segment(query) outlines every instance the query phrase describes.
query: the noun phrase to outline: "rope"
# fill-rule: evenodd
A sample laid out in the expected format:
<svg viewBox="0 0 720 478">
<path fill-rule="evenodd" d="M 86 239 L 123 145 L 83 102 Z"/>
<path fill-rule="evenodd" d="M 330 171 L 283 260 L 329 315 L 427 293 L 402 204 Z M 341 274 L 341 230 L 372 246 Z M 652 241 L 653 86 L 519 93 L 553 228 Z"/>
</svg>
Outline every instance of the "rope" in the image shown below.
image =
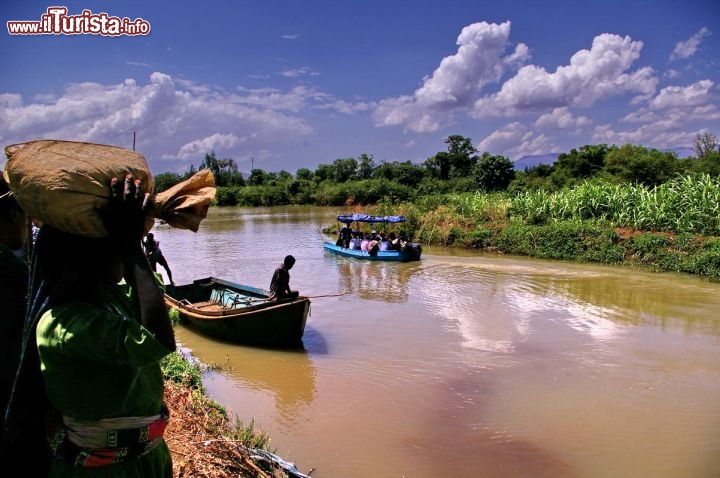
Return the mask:
<svg viewBox="0 0 720 478">
<path fill-rule="evenodd" d="M 346 291 L 345 292 L 338 294 L 317 295 L 315 296 L 305 296 L 308 298 L 313 298 L 332 297 L 336 297 L 345 295 L 349 293 L 350 292 Z"/>
</svg>

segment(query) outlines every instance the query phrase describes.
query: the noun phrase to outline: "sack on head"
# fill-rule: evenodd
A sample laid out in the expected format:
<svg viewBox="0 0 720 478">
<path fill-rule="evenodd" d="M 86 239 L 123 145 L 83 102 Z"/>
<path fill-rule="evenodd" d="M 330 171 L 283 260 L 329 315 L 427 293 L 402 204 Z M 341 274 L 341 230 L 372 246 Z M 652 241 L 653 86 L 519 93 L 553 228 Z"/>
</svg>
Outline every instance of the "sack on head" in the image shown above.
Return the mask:
<svg viewBox="0 0 720 478">
<path fill-rule="evenodd" d="M 111 196 L 109 185 L 112 178 L 120 175 L 131 174 L 142 181 L 147 192 L 153 192 L 154 180 L 143 154 L 120 147 L 84 142 L 56 140 L 38 140 L 6 146 L 5 151 L 8 158 L 3 173 L 18 202 L 30 218 L 36 219 L 69 233 L 89 237 L 105 237 L 107 233 L 98 212 L 107 204 Z M 150 230 L 156 218 L 169 218 L 168 223 L 172 226 L 196 231 L 200 222 L 206 215 L 215 193 L 214 179 L 208 170 L 202 171 L 177 186 L 172 192 L 157 196 L 154 211 L 151 211 L 146 230 Z"/>
</svg>

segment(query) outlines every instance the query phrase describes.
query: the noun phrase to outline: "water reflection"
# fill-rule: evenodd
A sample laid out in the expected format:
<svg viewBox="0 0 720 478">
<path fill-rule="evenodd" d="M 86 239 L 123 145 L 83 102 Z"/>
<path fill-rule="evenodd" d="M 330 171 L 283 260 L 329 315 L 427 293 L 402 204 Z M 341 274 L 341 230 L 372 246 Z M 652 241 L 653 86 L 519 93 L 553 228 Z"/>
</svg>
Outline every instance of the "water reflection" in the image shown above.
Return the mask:
<svg viewBox="0 0 720 478">
<path fill-rule="evenodd" d="M 231 386 L 272 393 L 279 413 L 290 420 L 314 399 L 316 390 L 315 379 L 316 374 L 315 367 L 304 346 L 293 349 L 267 349 L 230 344 L 203 336 L 183 326 L 177 326 L 177 336 L 182 348 L 186 349 L 192 356 L 215 369 L 205 372 L 207 379 L 212 379 L 215 374 L 220 374 L 232 382 Z"/>
<path fill-rule="evenodd" d="M 464 345 L 476 349 L 511 354 L 530 334 L 537 333 L 538 324 L 533 328 L 533 322 L 543 321 L 543 327 L 569 328 L 596 341 L 608 341 L 625 332 L 629 327 L 643 325 L 720 335 L 720 316 L 707 314 L 708 307 L 715 301 L 716 284 L 704 282 L 695 278 L 612 267 L 579 265 L 568 263 L 505 259 L 477 257 L 437 257 L 424 261 L 424 267 L 413 287 L 416 293 L 423 298 L 428 309 L 445 318 L 448 329 L 455 331 L 463 337 Z"/>
<path fill-rule="evenodd" d="M 339 277 L 340 291 L 353 294 L 363 299 L 395 303 L 402 303 L 407 302 L 409 295 L 408 283 L 412 274 L 418 271 L 418 265 L 414 263 L 406 263 L 356 260 L 352 258 L 339 256 L 329 252 L 325 252 L 325 263 L 327 267 L 336 269 Z"/>
</svg>

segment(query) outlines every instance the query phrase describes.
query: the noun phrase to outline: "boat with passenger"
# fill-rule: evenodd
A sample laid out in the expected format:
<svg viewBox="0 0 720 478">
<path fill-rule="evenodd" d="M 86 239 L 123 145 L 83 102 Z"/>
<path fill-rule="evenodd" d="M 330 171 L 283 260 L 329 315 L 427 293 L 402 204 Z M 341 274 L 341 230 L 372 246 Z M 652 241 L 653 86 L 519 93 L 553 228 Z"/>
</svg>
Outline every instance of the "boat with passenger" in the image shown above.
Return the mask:
<svg viewBox="0 0 720 478">
<path fill-rule="evenodd" d="M 310 298 L 302 296 L 279 300 L 272 300 L 270 291 L 213 277 L 207 277 L 182 285 L 166 285 L 165 302 L 167 306 L 178 310 L 181 322 L 206 335 L 232 342 L 243 344 L 269 346 L 295 345 L 301 342 L 310 308 Z"/>
<path fill-rule="evenodd" d="M 420 244 L 408 241 L 403 232 L 395 236 L 394 232 L 384 235 L 389 225 L 402 223 L 406 221 L 405 216 L 377 216 L 358 213 L 337 215 L 337 220 L 344 225 L 340 230 L 338 239 L 335 243 L 327 241 L 323 244 L 325 250 L 338 255 L 364 260 L 377 261 L 393 261 L 406 262 L 420 260 L 422 252 Z M 383 225 L 383 231 L 379 232 L 374 229 L 369 233 L 361 233 L 360 224 L 369 224 L 377 229 L 379 224 Z M 354 223 L 357 225 L 355 230 L 350 226 Z"/>
</svg>

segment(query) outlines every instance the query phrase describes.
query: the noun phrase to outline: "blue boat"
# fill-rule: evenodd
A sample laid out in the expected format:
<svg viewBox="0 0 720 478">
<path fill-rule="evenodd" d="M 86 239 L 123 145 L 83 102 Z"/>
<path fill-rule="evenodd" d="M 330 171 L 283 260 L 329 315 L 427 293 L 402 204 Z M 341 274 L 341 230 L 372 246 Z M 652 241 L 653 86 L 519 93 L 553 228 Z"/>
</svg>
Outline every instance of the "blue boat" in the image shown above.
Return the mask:
<svg viewBox="0 0 720 478">
<path fill-rule="evenodd" d="M 343 256 L 352 257 L 363 260 L 378 261 L 391 261 L 406 262 L 420 260 L 422 252 L 420 244 L 408 242 L 399 250 L 378 251 L 374 254 L 361 250 L 344 247 L 336 243 L 330 242 L 325 242 L 323 246 L 325 250 Z M 376 216 L 365 214 L 356 213 L 354 214 L 342 214 L 337 216 L 338 221 L 348 226 L 354 222 L 375 224 L 376 223 L 394 224 L 404 222 L 406 220 L 404 216 Z"/>
<path fill-rule="evenodd" d="M 419 244 L 409 243 L 403 251 L 378 251 L 376 255 L 370 255 L 367 251 L 345 248 L 330 242 L 325 242 L 323 246 L 325 250 L 340 255 L 364 260 L 377 261 L 397 261 L 404 262 L 420 260 L 422 250 Z"/>
</svg>

